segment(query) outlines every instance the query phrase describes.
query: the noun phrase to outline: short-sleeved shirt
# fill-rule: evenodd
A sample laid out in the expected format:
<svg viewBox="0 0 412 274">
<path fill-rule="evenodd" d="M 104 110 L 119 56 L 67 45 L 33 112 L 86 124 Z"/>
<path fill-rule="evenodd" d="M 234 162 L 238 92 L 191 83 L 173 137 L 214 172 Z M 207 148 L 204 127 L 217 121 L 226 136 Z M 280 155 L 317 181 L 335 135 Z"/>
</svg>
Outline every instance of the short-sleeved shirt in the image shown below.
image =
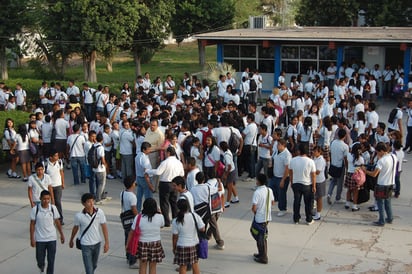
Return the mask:
<svg viewBox="0 0 412 274">
<path fill-rule="evenodd" d="M 272 201 L 274 201 L 274 198 L 273 193 L 268 187 L 264 186 L 260 186 L 258 187 L 257 187 L 253 194 L 252 201 L 252 205 L 256 205 L 256 209 L 255 220 L 258 223 L 263 223 L 269 221 L 271 221 L 271 209 Z M 269 196 L 269 201 L 267 200 L 268 198 Z"/>
<path fill-rule="evenodd" d="M 54 221 L 60 218 L 60 215 L 55 205 L 49 204 L 47 208 L 43 208 L 40 204 L 31 209 L 30 218 L 33 221 L 35 221 L 35 242 L 41 242 L 56 241 L 57 237 L 56 229 L 54 225 Z"/>
<path fill-rule="evenodd" d="M 153 169 L 152 168 L 149 157 L 144 153 L 142 152 L 140 152 L 136 155 L 135 160 L 135 166 L 136 176 L 140 177 L 144 177 L 144 173 L 149 169 Z"/>
<path fill-rule="evenodd" d="M 37 174 L 34 174 L 29 177 L 28 182 L 28 187 L 32 187 L 32 198 L 33 202 L 39 202 L 40 200 L 40 195 L 43 190 L 48 190 L 48 188 L 51 184 L 51 180 L 49 175 L 45 174 L 44 175 L 42 179 L 38 178 Z"/>
<path fill-rule="evenodd" d="M 102 209 L 96 209 L 92 215 L 88 215 L 90 214 L 84 212 L 84 211 L 76 213 L 74 219 L 74 226 L 79 226 L 78 239 L 82 234 L 83 232 L 89 225 L 94 215 L 96 214 L 95 220 L 93 222 L 86 233 L 85 233 L 81 239 L 81 244 L 87 246 L 96 244 L 102 241 L 101 234 L 99 228 L 101 225 L 106 223 L 106 218 L 104 213 Z"/>
<path fill-rule="evenodd" d="M 320 171 L 319 174 L 316 175 L 316 182 L 318 183 L 322 183 L 326 180 L 324 171 L 326 167 L 326 162 L 322 155 L 318 157 L 313 159 L 315 163 L 316 169 L 316 171 Z"/>
<path fill-rule="evenodd" d="M 218 147 L 216 146 L 214 146 L 209 154 L 209 152 L 207 152 L 208 148 L 205 148 L 205 152 L 204 163 L 205 167 L 212 167 L 214 166 L 216 162 L 220 160 L 220 151 Z M 211 158 L 212 160 L 212 161 L 210 160 Z"/>
<path fill-rule="evenodd" d="M 43 162 L 44 167 L 45 171 L 45 174 L 49 175 L 51 180 L 51 186 L 54 187 L 61 186 L 62 184 L 61 171 L 63 171 L 63 164 L 61 159 L 60 161 L 60 159 L 53 163 L 52 164 L 48 158 L 45 162 Z"/>
<path fill-rule="evenodd" d="M 56 121 L 54 126 L 56 130 L 56 139 L 67 139 L 67 133 L 66 131 L 69 127 L 69 123 L 63 118 L 58 118 Z"/>
<path fill-rule="evenodd" d="M 139 226 L 141 233 L 139 240 L 141 242 L 153 242 L 160 241 L 161 239 L 160 229 L 164 226 L 164 218 L 162 214 L 155 213 L 154 217 L 153 215 L 150 222 L 148 216 L 144 215 L 143 214 L 140 220 Z M 137 216 L 136 216 L 132 225 L 132 230 L 136 229 Z"/>
<path fill-rule="evenodd" d="M 105 167 L 102 160 L 105 156 L 105 152 L 103 147 L 101 143 L 95 143 L 97 144 L 92 145 L 96 147 L 97 159 L 99 160 L 99 164 L 97 168 L 93 168 L 93 172 L 102 172 L 106 171 Z"/>
<path fill-rule="evenodd" d="M 298 156 L 293 158 L 292 159 L 289 166 L 289 170 L 293 170 L 293 183 L 299 183 L 305 185 L 311 185 L 312 183 L 311 177 L 311 173 L 315 173 L 316 169 L 315 162 L 311 159 L 307 157 Z"/>
<path fill-rule="evenodd" d="M 205 225 L 202 219 L 198 214 L 194 213 L 185 213 L 184 220 L 183 224 L 177 221 L 175 217 L 172 222 L 172 235 L 178 235 L 177 246 L 184 247 L 189 247 L 196 246 L 199 241 L 197 233 L 197 229 L 201 229 L 205 227 Z M 195 218 L 198 226 L 196 229 L 194 218 Z"/>
<path fill-rule="evenodd" d="M 133 144 L 132 142 L 134 141 L 133 132 L 130 130 L 122 130 L 120 133 L 120 154 L 123 155 L 132 155 L 133 153 Z"/>
<path fill-rule="evenodd" d="M 292 156 L 290 152 L 286 149 L 285 148 L 282 152 L 274 154 L 272 158 L 273 158 L 274 162 L 273 167 L 273 174 L 275 177 L 282 178 L 284 174 L 286 165 L 287 166 L 289 166 Z"/>
<path fill-rule="evenodd" d="M 379 185 L 386 185 L 386 186 L 395 184 L 394 183 L 394 182 L 396 171 L 397 158 L 395 155 L 391 154 L 387 154 L 380 158 L 377 163 L 376 168 L 380 170 L 377 181 L 378 186 Z"/>
<path fill-rule="evenodd" d="M 79 134 L 73 134 L 68 137 L 67 142 L 68 145 L 70 150 L 70 157 L 85 157 L 85 154 L 84 145 L 86 142 L 86 141 L 85 137 L 84 137 Z"/>
<path fill-rule="evenodd" d="M 136 208 L 137 202 L 137 198 L 134 192 L 128 191 L 122 191 L 120 194 L 120 199 L 122 207 L 122 212 L 124 212 L 130 210 L 131 210 L 132 206 L 135 206 Z M 123 199 L 123 203 L 122 201 Z"/>
<path fill-rule="evenodd" d="M 330 148 L 331 154 L 331 164 L 337 167 L 342 167 L 344 159 L 349 151 L 349 149 L 348 145 L 341 140 L 334 140 L 331 144 Z"/>
</svg>

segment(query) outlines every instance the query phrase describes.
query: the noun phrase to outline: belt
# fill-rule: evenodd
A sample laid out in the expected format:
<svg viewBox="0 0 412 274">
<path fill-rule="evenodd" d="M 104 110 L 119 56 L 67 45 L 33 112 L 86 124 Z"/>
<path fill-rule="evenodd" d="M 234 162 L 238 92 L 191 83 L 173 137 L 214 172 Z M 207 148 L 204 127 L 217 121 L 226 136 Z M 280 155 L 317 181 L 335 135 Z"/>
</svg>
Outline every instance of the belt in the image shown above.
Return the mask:
<svg viewBox="0 0 412 274">
<path fill-rule="evenodd" d="M 160 181 L 160 183 L 170 183 L 172 182 L 166 181 Z"/>
</svg>

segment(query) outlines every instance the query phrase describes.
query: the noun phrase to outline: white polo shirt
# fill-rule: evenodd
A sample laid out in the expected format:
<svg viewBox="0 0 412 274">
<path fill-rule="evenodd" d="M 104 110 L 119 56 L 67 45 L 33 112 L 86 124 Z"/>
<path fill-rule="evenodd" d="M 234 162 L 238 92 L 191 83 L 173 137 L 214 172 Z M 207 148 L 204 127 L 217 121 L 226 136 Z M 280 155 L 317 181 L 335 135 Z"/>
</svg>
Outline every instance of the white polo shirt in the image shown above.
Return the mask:
<svg viewBox="0 0 412 274">
<path fill-rule="evenodd" d="M 292 156 L 288 149 L 285 148 L 282 152 L 274 154 L 273 157 L 272 156 L 274 162 L 273 167 L 273 173 L 275 177 L 282 178 L 284 174 L 286 165 L 287 166 L 289 166 Z"/>
<path fill-rule="evenodd" d="M 318 157 L 313 159 L 315 163 L 316 169 L 316 171 L 319 171 L 320 173 L 316 175 L 316 182 L 319 183 L 324 183 L 325 181 L 326 180 L 324 171 L 326 167 L 326 162 L 322 155 L 321 155 Z"/>
<path fill-rule="evenodd" d="M 84 145 L 86 142 L 86 138 L 83 136 L 79 134 L 73 134 L 69 136 L 67 140 L 67 145 L 69 146 L 70 152 L 70 157 L 85 157 L 85 152 Z"/>
<path fill-rule="evenodd" d="M 293 183 L 299 183 L 305 185 L 310 185 L 312 184 L 311 175 L 312 171 L 315 174 L 316 170 L 315 162 L 311 159 L 307 157 L 298 156 L 293 158 L 292 159 L 289 166 L 289 170 L 293 170 Z"/>
<path fill-rule="evenodd" d="M 162 214 L 157 213 L 152 217 L 151 221 L 148 220 L 148 216 L 142 216 L 140 220 L 139 227 L 141 231 L 141 234 L 139 240 L 141 242 L 153 242 L 160 241 L 161 239 L 161 233 L 160 229 L 164 226 L 164 218 Z M 133 223 L 131 228 L 134 230 L 136 229 L 137 216 L 136 216 Z"/>
<path fill-rule="evenodd" d="M 97 173 L 98 172 L 105 172 L 106 170 L 104 165 L 103 164 L 102 158 L 106 157 L 105 156 L 105 152 L 103 147 L 101 143 L 95 143 L 97 144 L 92 145 L 96 147 L 97 158 L 99 159 L 99 164 L 97 168 L 92 168 L 93 172 Z"/>
<path fill-rule="evenodd" d="M 120 199 L 122 207 L 122 212 L 129 210 L 131 210 L 131 207 L 137 205 L 137 198 L 135 193 L 133 192 L 125 190 L 120 193 Z M 123 199 L 123 204 L 122 202 Z"/>
<path fill-rule="evenodd" d="M 69 123 L 63 118 L 59 118 L 55 121 L 55 125 L 54 126 L 56 130 L 56 139 L 67 139 L 67 133 L 66 131 L 69 127 Z"/>
<path fill-rule="evenodd" d="M 35 222 L 35 242 L 40 242 L 57 241 L 57 236 L 56 229 L 54 223 L 54 221 L 60 218 L 60 215 L 55 205 L 49 204 L 47 208 L 44 208 L 40 205 L 34 206 L 36 207 L 31 208 L 30 219 Z"/>
<path fill-rule="evenodd" d="M 130 130 L 122 130 L 120 133 L 120 154 L 123 155 L 132 155 L 133 153 L 133 146 L 132 142 L 134 141 L 133 132 Z"/>
<path fill-rule="evenodd" d="M 257 135 L 258 131 L 257 126 L 255 122 L 251 122 L 253 123 L 248 124 L 244 130 L 243 129 L 243 133 L 245 136 L 244 141 L 244 145 L 250 145 L 257 146 Z"/>
<path fill-rule="evenodd" d="M 336 140 L 332 141 L 330 146 L 331 156 L 331 164 L 337 167 L 342 167 L 344 159 L 349 151 L 349 149 L 348 145 L 341 140 Z"/>
<path fill-rule="evenodd" d="M 216 146 L 214 146 L 209 154 L 208 151 L 207 153 L 208 148 L 205 148 L 205 152 L 204 163 L 205 167 L 212 167 L 214 166 L 216 162 L 220 160 L 220 149 Z M 213 162 L 210 160 L 211 158 L 213 161 Z"/>
<path fill-rule="evenodd" d="M 101 232 L 100 234 L 99 228 L 101 225 L 106 223 L 106 218 L 103 210 L 99 208 L 91 215 L 82 211 L 75 214 L 74 221 L 74 226 L 79 226 L 78 239 L 82 235 L 83 231 L 88 227 L 94 215 L 96 214 L 96 218 L 94 220 L 92 224 L 84 235 L 81 239 L 81 244 L 87 246 L 96 244 L 102 241 Z"/>
<path fill-rule="evenodd" d="M 391 154 L 387 154 L 377 161 L 376 169 L 380 170 L 379 175 L 378 173 L 377 184 L 380 185 L 389 186 L 394 184 L 394 182 L 396 171 L 397 158 L 395 155 Z"/>
<path fill-rule="evenodd" d="M 32 196 L 33 202 L 39 202 L 40 200 L 40 195 L 43 190 L 48 190 L 48 186 L 51 185 L 51 180 L 49 175 L 45 174 L 44 175 L 42 179 L 38 178 L 37 174 L 32 174 L 34 175 L 29 176 L 28 183 L 28 187 L 32 187 Z"/>
<path fill-rule="evenodd" d="M 274 202 L 274 198 L 273 193 L 269 188 L 263 185 L 264 186 L 261 186 L 257 187 L 253 194 L 252 201 L 252 205 L 256 205 L 256 209 L 255 220 L 258 223 L 262 223 L 267 222 L 272 220 L 271 215 L 271 210 L 272 202 Z M 268 196 L 269 194 L 269 201 L 267 201 Z"/>
<path fill-rule="evenodd" d="M 205 227 L 205 225 L 202 219 L 198 214 L 194 213 L 185 213 L 183 223 L 178 223 L 175 218 L 172 222 L 172 235 L 178 235 L 177 246 L 182 247 L 187 247 L 196 246 L 199 242 L 197 231 L 194 219 L 195 217 L 197 224 L 199 230 Z"/>
<path fill-rule="evenodd" d="M 47 160 L 43 162 L 45 173 L 46 174 L 50 176 L 51 182 L 51 186 L 54 187 L 61 186 L 62 184 L 61 171 L 64 170 L 62 160 L 58 159 L 55 163 L 51 163 L 49 159 L 47 159 Z"/>
</svg>

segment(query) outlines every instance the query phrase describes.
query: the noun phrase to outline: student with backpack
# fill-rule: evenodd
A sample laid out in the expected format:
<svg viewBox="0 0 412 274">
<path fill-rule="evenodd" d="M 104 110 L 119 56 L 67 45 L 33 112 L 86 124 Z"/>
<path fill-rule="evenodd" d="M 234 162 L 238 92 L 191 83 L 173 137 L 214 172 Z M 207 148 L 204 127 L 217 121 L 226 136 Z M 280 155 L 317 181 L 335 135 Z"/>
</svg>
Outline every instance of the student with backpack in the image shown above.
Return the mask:
<svg viewBox="0 0 412 274">
<path fill-rule="evenodd" d="M 93 171 L 95 175 L 96 184 L 97 188 L 96 193 L 96 203 L 101 203 L 107 198 L 104 192 L 106 183 L 106 171 L 110 169 L 105 159 L 105 153 L 103 145 L 102 146 L 103 140 L 103 136 L 100 132 L 96 137 L 96 142 L 90 149 L 88 153 L 88 161 L 91 166 Z"/>
<path fill-rule="evenodd" d="M 402 122 L 403 114 L 402 110 L 403 106 L 403 102 L 399 102 L 396 108 L 395 108 L 390 112 L 388 120 L 388 131 L 389 133 L 393 131 L 399 131 L 402 136 L 403 136 Z"/>
<path fill-rule="evenodd" d="M 59 213 L 56 207 L 51 204 L 51 194 L 48 190 L 43 190 L 40 195 L 40 204 L 39 204 L 31 209 L 30 218 L 30 243 L 31 247 L 36 248 L 36 261 L 41 273 L 44 273 L 46 253 L 47 253 L 47 273 L 50 274 L 54 273 L 54 265 L 56 250 L 56 245 L 57 237 L 56 228 L 60 235 L 60 243 L 64 245 L 65 239 L 59 219 L 60 217 Z"/>
</svg>

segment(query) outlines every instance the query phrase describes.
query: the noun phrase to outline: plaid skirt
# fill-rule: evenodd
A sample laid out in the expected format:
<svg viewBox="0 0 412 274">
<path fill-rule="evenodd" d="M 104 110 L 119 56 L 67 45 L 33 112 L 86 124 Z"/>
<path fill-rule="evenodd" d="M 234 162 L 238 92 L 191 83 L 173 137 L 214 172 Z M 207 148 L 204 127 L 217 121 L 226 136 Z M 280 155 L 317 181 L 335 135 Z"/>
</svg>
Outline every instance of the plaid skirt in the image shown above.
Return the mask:
<svg viewBox="0 0 412 274">
<path fill-rule="evenodd" d="M 193 264 L 198 262 L 197 247 L 195 246 L 185 247 L 177 246 L 175 255 L 174 260 L 174 264 L 180 265 L 184 265 Z"/>
<path fill-rule="evenodd" d="M 329 146 L 324 146 L 322 149 L 323 155 L 323 157 L 327 163 L 328 162 L 330 161 L 330 150 Z"/>
<path fill-rule="evenodd" d="M 356 183 L 352 178 L 353 173 L 351 173 L 347 172 L 345 177 L 345 181 L 344 186 L 350 190 L 357 189 L 358 187 Z"/>
<path fill-rule="evenodd" d="M 162 259 L 165 258 L 165 254 L 163 248 L 161 244 L 161 241 L 157 241 L 153 242 L 139 242 L 139 244 L 137 254 L 137 258 L 143 260 L 141 261 L 155 262 L 159 263 L 162 262 Z"/>
</svg>

